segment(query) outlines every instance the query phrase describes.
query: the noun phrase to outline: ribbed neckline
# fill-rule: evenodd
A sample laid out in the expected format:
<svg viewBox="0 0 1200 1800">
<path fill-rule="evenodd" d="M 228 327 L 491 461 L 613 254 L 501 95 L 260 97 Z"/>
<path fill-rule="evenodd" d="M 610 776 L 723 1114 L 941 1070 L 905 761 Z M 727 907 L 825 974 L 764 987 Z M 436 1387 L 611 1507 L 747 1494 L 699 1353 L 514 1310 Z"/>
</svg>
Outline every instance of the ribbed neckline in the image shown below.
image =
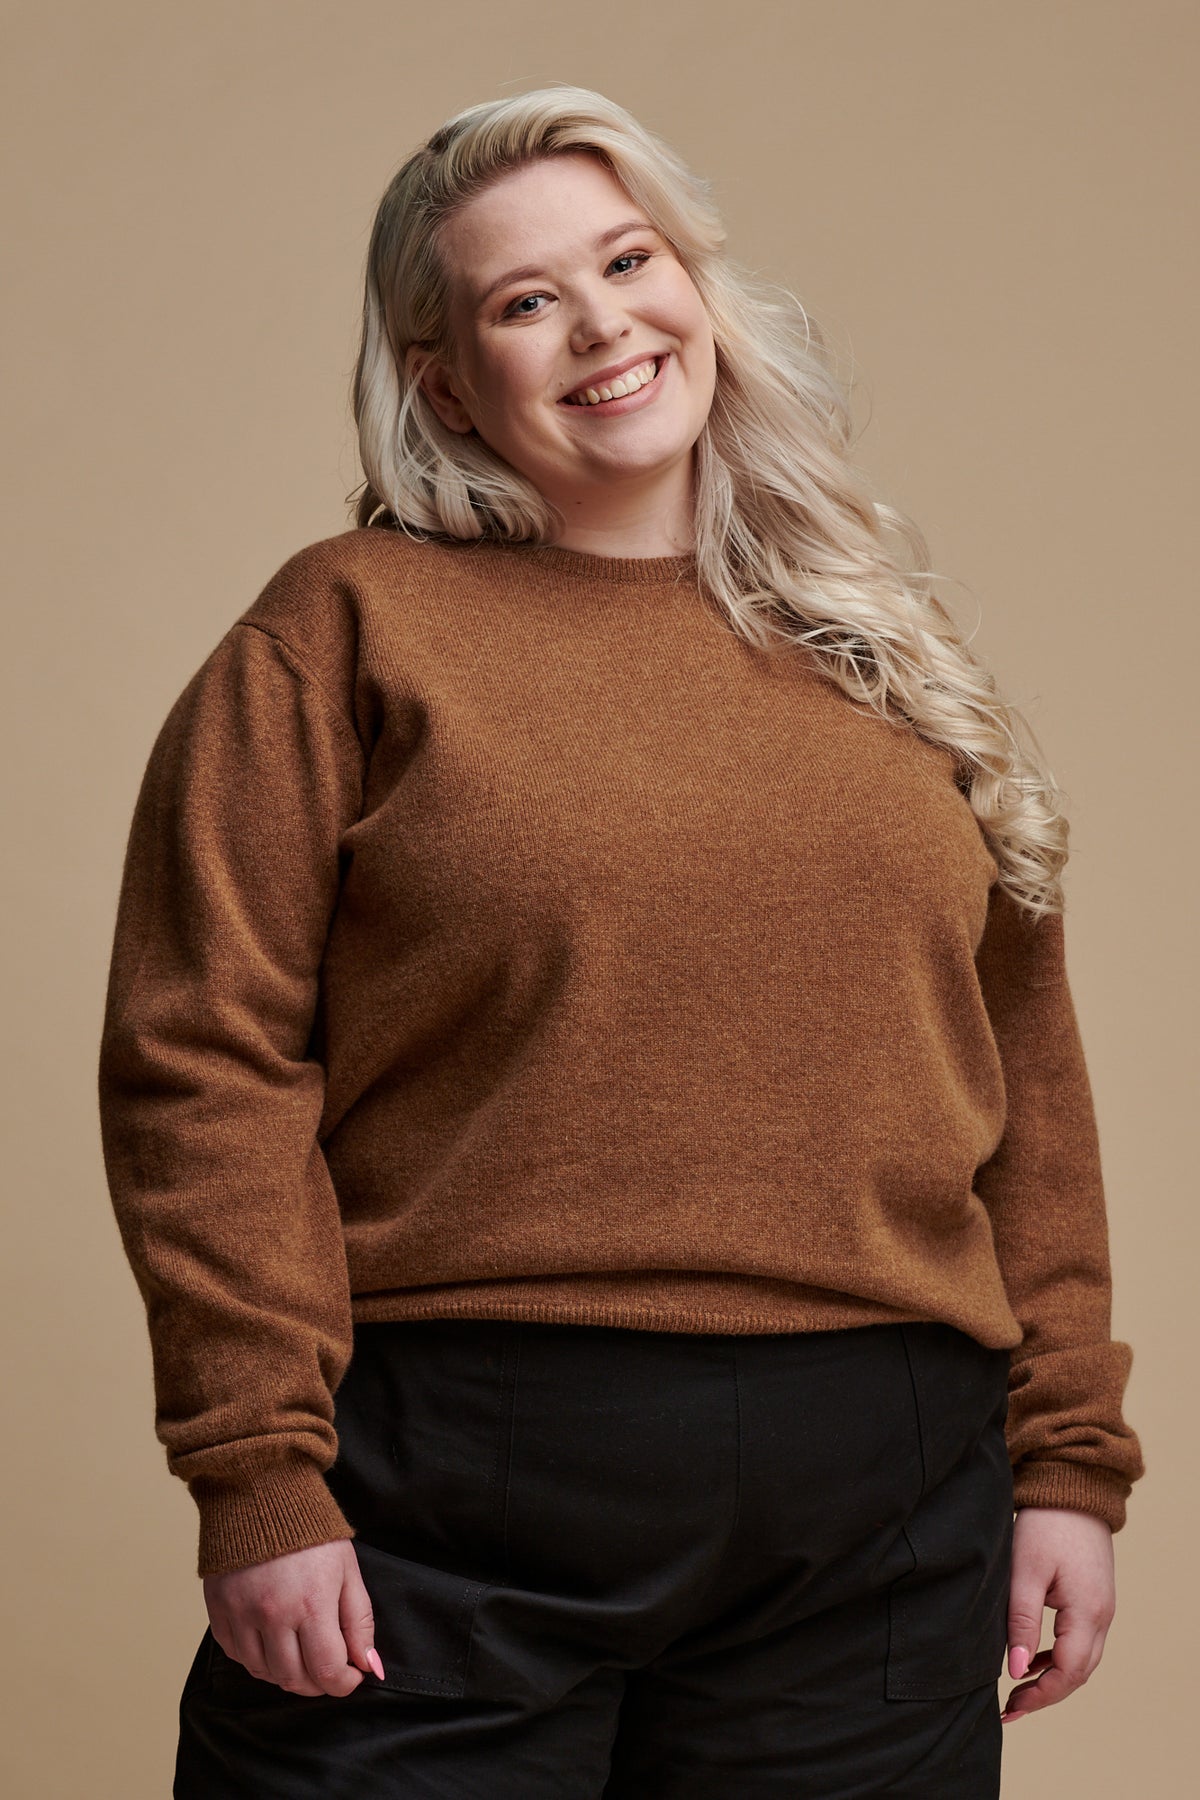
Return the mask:
<svg viewBox="0 0 1200 1800">
<path fill-rule="evenodd" d="M 644 584 L 672 582 L 695 572 L 696 560 L 694 551 L 676 555 L 642 557 L 602 555 L 558 545 L 542 545 L 493 539 L 488 546 L 505 555 L 520 558 L 533 566 L 554 573 L 592 579 Z"/>
</svg>

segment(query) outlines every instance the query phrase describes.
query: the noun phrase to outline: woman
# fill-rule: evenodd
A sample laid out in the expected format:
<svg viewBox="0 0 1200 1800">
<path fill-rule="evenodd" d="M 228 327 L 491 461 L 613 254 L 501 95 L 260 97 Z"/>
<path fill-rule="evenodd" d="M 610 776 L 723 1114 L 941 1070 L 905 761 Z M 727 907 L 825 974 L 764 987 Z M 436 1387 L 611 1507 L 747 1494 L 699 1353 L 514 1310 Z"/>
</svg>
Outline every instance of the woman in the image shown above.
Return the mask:
<svg viewBox="0 0 1200 1800">
<path fill-rule="evenodd" d="M 377 211 L 354 399 L 365 477 L 354 528 L 293 555 L 224 636 L 175 702 L 150 755 L 126 854 L 101 1054 L 101 1120 L 113 1202 L 150 1322 L 161 1442 L 200 1508 L 200 1568 L 210 1619 L 182 1698 L 175 1796 L 332 1794 L 599 1798 L 997 1794 L 1002 1726 L 1069 1695 L 1096 1667 L 1114 1608 L 1112 1538 L 1143 1460 L 1121 1410 L 1132 1351 L 1110 1337 L 1110 1272 L 1095 1119 L 1065 966 L 1060 881 L 1068 837 L 1052 780 L 918 568 L 925 542 L 850 466 L 846 401 L 803 310 L 729 263 L 707 186 L 619 106 L 564 85 L 468 109 L 400 169 Z M 1038 1650 L 1043 1603 L 1058 1609 L 1054 1649 Z M 996 1689 L 1006 1646 L 1014 1689 L 1001 1716 Z"/>
</svg>

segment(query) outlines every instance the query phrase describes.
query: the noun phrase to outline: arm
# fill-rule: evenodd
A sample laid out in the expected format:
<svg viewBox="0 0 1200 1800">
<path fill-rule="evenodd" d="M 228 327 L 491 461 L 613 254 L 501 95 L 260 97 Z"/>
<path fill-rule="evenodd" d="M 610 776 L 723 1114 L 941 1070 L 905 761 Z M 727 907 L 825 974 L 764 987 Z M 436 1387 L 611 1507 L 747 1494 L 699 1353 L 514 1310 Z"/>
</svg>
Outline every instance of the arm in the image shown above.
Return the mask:
<svg viewBox="0 0 1200 1800">
<path fill-rule="evenodd" d="M 1012 1353 L 1007 1431 L 1017 1507 L 1069 1508 L 1101 1517 L 1116 1532 L 1125 1522 L 1125 1499 L 1144 1468 L 1138 1439 L 1122 1418 L 1122 1399 L 1132 1360 L 1132 1348 L 1110 1336 L 1111 1284 L 1107 1224 L 1096 1120 L 1085 1059 L 1067 978 L 1062 914 L 1035 920 L 996 883 L 975 962 L 1002 1064 L 1006 1097 L 1006 1121 L 1001 1143 L 976 1173 L 975 1189 L 987 1207 L 1008 1300 L 1026 1335 Z"/>
<path fill-rule="evenodd" d="M 336 1455 L 332 1397 L 353 1351 L 349 1287 L 338 1205 L 317 1136 L 324 1098 L 324 1068 L 308 1054 L 322 953 L 339 886 L 339 839 L 361 804 L 362 752 L 351 723 L 316 686 L 288 646 L 256 625 L 234 624 L 179 695 L 153 746 L 135 806 L 119 898 L 99 1057 L 100 1122 L 107 1177 L 120 1234 L 147 1311 L 155 1386 L 157 1431 L 171 1472 L 186 1481 L 200 1512 L 199 1574 L 217 1573 L 354 1533 L 322 1479 Z"/>
</svg>

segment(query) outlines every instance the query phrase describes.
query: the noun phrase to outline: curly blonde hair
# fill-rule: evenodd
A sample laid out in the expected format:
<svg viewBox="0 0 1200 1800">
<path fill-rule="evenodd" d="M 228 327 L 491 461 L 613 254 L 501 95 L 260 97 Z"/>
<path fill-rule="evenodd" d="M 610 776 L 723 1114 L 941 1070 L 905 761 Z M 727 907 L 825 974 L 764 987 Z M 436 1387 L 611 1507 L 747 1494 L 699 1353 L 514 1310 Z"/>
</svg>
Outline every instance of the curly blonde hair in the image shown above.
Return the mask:
<svg viewBox="0 0 1200 1800">
<path fill-rule="evenodd" d="M 477 435 L 446 429 L 419 384 L 430 359 L 458 368 L 449 314 L 450 280 L 438 233 L 453 213 L 499 177 L 540 158 L 577 151 L 594 154 L 664 236 L 702 296 L 716 343 L 716 384 L 710 414 L 695 447 L 694 548 L 698 580 L 749 643 L 798 648 L 856 704 L 945 748 L 998 866 L 997 881 L 1034 919 L 1064 910 L 1061 881 L 1069 830 L 1056 783 L 1025 717 L 1005 700 L 933 590 L 926 539 L 908 515 L 874 498 L 867 477 L 849 461 L 851 410 L 827 341 L 797 298 L 731 261 L 710 182 L 691 171 L 671 147 L 615 103 L 590 89 L 557 84 L 467 108 L 449 119 L 401 165 L 379 202 L 367 251 L 362 334 L 351 394 L 365 479 L 348 497 L 357 526 L 383 525 L 423 537 L 553 543 L 561 522 L 556 507 Z"/>
</svg>

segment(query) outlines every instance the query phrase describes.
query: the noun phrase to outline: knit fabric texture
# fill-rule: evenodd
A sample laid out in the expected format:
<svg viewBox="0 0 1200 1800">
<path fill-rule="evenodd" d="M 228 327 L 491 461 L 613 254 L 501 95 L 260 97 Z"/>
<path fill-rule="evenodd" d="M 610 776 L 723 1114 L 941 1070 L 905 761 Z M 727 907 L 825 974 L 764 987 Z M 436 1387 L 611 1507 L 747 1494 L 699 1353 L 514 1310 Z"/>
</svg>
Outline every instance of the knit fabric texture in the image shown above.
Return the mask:
<svg viewBox="0 0 1200 1800">
<path fill-rule="evenodd" d="M 1066 971 L 1062 915 L 1036 921 L 1009 896 L 946 750 L 850 701 L 802 650 L 751 647 L 700 586 L 693 556 L 627 558 L 501 542 L 455 543 L 368 526 L 310 544 L 288 559 L 218 642 L 172 705 L 148 755 L 125 852 L 99 1054 L 100 1135 L 115 1218 L 147 1312 L 160 1443 L 199 1507 L 199 1574 L 216 1573 L 355 1532 L 322 1478 L 336 1457 L 333 1397 L 351 1359 L 355 1321 L 475 1316 L 693 1332 L 791 1332 L 933 1318 L 1012 1353 L 1007 1429 L 1016 1505 L 1079 1508 L 1120 1529 L 1142 1451 L 1121 1413 L 1132 1348 L 1111 1338 L 1108 1228 L 1093 1100 Z"/>
</svg>

